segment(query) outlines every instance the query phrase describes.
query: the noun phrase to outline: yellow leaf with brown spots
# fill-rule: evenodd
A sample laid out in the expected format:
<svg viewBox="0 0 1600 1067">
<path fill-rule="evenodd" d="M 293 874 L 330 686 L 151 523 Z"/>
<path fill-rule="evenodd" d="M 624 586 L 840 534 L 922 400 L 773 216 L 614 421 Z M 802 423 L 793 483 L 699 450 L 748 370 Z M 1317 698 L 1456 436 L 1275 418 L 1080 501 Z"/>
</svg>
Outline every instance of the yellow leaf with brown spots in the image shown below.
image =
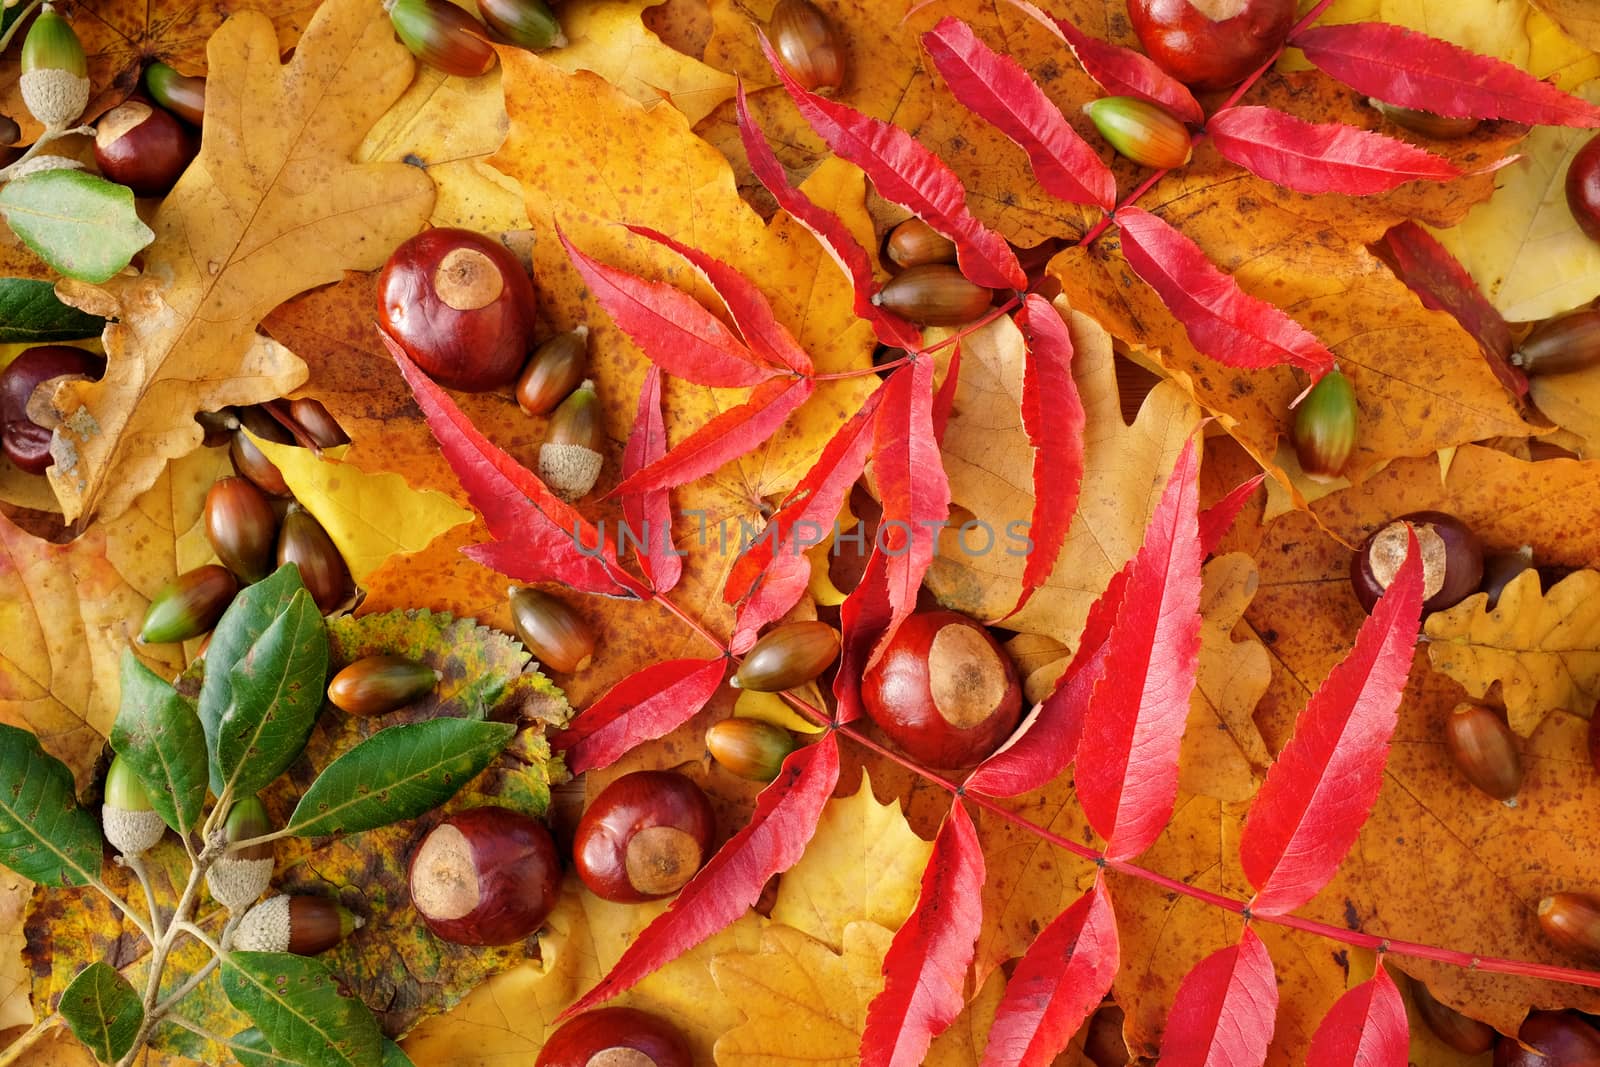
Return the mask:
<svg viewBox="0 0 1600 1067">
<path fill-rule="evenodd" d="M 655 5 L 655 0 L 603 0 L 565 6 L 561 11 L 562 27 L 569 44 L 544 54 L 552 64 L 570 73 L 585 69 L 596 74 L 618 90 L 644 105 L 666 102 L 681 112 L 692 126 L 735 94 L 735 78 L 665 44 L 644 21 L 645 12 Z M 584 121 L 578 116 L 568 116 L 570 122 Z"/>
<path fill-rule="evenodd" d="M 1582 458 L 1590 460 L 1600 459 L 1600 368 L 1594 367 L 1559 375 L 1540 375 L 1530 380 L 1530 397 L 1543 413 L 1559 426 L 1575 435 L 1578 441 L 1574 446 Z"/>
</svg>

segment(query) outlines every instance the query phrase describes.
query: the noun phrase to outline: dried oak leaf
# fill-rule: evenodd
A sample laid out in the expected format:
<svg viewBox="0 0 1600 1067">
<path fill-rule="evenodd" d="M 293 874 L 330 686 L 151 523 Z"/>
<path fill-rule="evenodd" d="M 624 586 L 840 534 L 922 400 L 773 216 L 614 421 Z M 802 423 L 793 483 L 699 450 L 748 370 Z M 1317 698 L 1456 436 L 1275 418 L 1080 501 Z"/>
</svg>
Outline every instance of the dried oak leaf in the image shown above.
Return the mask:
<svg viewBox="0 0 1600 1067">
<path fill-rule="evenodd" d="M 1571 574 L 1542 594 L 1538 573 L 1529 570 L 1507 585 L 1493 610 L 1487 608 L 1487 594 L 1476 594 L 1454 607 L 1429 614 L 1424 627 L 1431 663 L 1480 699 L 1497 684 L 1512 730 L 1527 737 L 1550 713 L 1560 710 L 1588 719 L 1600 700 L 1600 573 L 1587 569 Z"/>
<path fill-rule="evenodd" d="M 192 413 L 280 396 L 304 380 L 305 368 L 292 354 L 254 334 L 255 326 L 269 311 L 299 291 L 340 278 L 342 268 L 375 268 L 395 245 L 421 227 L 434 198 L 426 175 L 398 164 L 354 164 L 349 160 L 360 139 L 409 82 L 414 65 L 380 8 L 363 0 L 330 0 L 320 8 L 288 65 L 279 65 L 276 33 L 265 16 L 245 11 L 231 18 L 211 39 L 207 126 L 201 153 L 152 220 L 156 238 L 137 277 L 115 279 L 101 290 L 74 287 L 79 302 L 113 302 L 122 317 L 103 332 L 109 367 L 102 381 L 68 383 L 54 401 L 61 419 L 50 478 L 68 521 L 98 512 L 114 518 L 154 481 L 165 462 L 192 449 L 202 437 Z"/>
<path fill-rule="evenodd" d="M 644 20 L 645 12 L 655 5 L 655 0 L 604 0 L 600 2 L 569 6 L 562 11 L 562 27 L 569 44 L 544 56 L 555 66 L 570 73 L 580 70 L 592 71 L 620 91 L 643 104 L 667 101 L 695 124 L 735 94 L 735 78 L 665 44 Z"/>
</svg>

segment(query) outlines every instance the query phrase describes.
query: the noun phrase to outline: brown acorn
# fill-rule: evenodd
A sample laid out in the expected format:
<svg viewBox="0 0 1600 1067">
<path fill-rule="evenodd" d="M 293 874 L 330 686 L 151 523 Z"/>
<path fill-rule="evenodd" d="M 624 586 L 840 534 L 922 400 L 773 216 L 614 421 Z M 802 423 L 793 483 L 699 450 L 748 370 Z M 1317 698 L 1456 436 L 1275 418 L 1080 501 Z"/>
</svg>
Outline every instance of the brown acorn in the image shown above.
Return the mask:
<svg viewBox="0 0 1600 1067">
<path fill-rule="evenodd" d="M 706 729 L 705 741 L 708 750 L 716 762 L 731 773 L 748 780 L 770 782 L 777 777 L 787 756 L 799 746 L 789 730 L 761 720 L 746 718 L 726 718 Z"/>
<path fill-rule="evenodd" d="M 240 424 L 232 409 L 225 408 L 214 412 L 202 411 L 196 413 L 195 418 L 203 430 L 202 446 L 209 448 L 226 447 L 231 445 L 234 432 L 239 428 Z"/>
<path fill-rule="evenodd" d="M 398 36 L 411 52 L 424 63 L 448 74 L 469 78 L 485 74 L 496 64 L 496 53 L 489 42 L 487 28 L 469 13 L 445 0 L 385 0 L 385 7 Z"/>
<path fill-rule="evenodd" d="M 735 687 L 761 692 L 781 692 L 813 680 L 838 658 L 840 647 L 839 632 L 822 621 L 803 621 L 780 625 L 763 636 L 746 654 L 730 684 Z"/>
<path fill-rule="evenodd" d="M 326 449 L 349 443 L 350 438 L 321 402 L 312 397 L 300 397 L 289 402 L 289 415 L 317 447 Z"/>
<path fill-rule="evenodd" d="M 414 702 L 432 690 L 443 675 L 432 668 L 402 656 L 390 654 L 363 656 L 337 673 L 328 686 L 328 699 L 336 706 L 352 715 L 369 716 L 384 714 Z"/>
<path fill-rule="evenodd" d="M 1600 364 L 1600 309 L 1583 308 L 1546 320 L 1538 325 L 1512 356 L 1511 361 L 1530 376 L 1559 374 L 1585 369 Z"/>
<path fill-rule="evenodd" d="M 283 520 L 278 540 L 277 564 L 295 563 L 300 573 L 301 580 L 323 614 L 330 614 L 344 607 L 354 594 L 353 583 L 347 565 L 322 525 L 297 503 L 291 503 Z"/>
<path fill-rule="evenodd" d="M 591 491 L 601 471 L 605 441 L 600 404 L 592 382 L 586 380 L 556 408 L 547 427 L 546 440 L 541 446 L 538 457 L 538 475 L 558 497 L 569 502 L 579 499 Z"/>
<path fill-rule="evenodd" d="M 582 670 L 590 664 L 595 648 L 595 637 L 587 622 L 560 599 L 535 588 L 513 586 L 508 590 L 513 624 L 518 637 L 541 663 L 558 673 L 569 674 Z"/>
<path fill-rule="evenodd" d="M 1504 720 L 1488 707 L 1464 701 L 1454 709 L 1445 724 L 1446 744 L 1456 764 L 1471 783 L 1481 791 L 1503 802 L 1512 803 L 1522 782 L 1524 771 L 1514 737 Z"/>
<path fill-rule="evenodd" d="M 292 494 L 281 472 L 241 428 L 233 433 L 230 445 L 230 453 L 233 465 L 238 474 L 246 478 L 264 492 L 277 497 L 288 497 Z"/>
<path fill-rule="evenodd" d="M 957 256 L 955 243 L 935 230 L 921 218 L 914 217 L 901 222 L 890 232 L 885 248 L 888 258 L 899 267 L 906 268 L 932 263 L 955 263 Z"/>
<path fill-rule="evenodd" d="M 516 385 L 516 396 L 519 406 L 529 415 L 548 415 L 584 381 L 587 373 L 587 326 L 580 325 L 573 330 L 556 335 L 540 345 L 522 371 Z"/>
<path fill-rule="evenodd" d="M 1582 894 L 1563 892 L 1543 898 L 1537 906 L 1538 922 L 1546 935 L 1554 944 L 1573 955 L 1600 963 L 1600 899 Z"/>
<path fill-rule="evenodd" d="M 937 263 L 911 267 L 893 278 L 872 298 L 873 303 L 920 325 L 943 326 L 961 325 L 975 320 L 989 308 L 993 298 L 993 291 L 968 281 L 955 265 Z"/>
<path fill-rule="evenodd" d="M 165 63 L 154 62 L 145 70 L 145 86 L 150 95 L 159 105 L 195 127 L 202 126 L 205 100 L 205 78 L 183 75 Z"/>
<path fill-rule="evenodd" d="M 157 644 L 181 642 L 205 633 L 214 627 L 238 591 L 239 582 L 232 572 L 219 564 L 208 564 L 180 575 L 156 594 L 145 615 L 138 639 L 141 644 Z"/>
<path fill-rule="evenodd" d="M 334 901 L 319 896 L 279 894 L 264 900 L 249 910 L 235 932 L 231 948 L 244 951 L 288 952 L 300 955 L 315 955 L 331 948 L 364 925 L 364 920 Z"/>
<path fill-rule="evenodd" d="M 1475 1055 L 1490 1051 L 1494 1046 L 1497 1033 L 1492 1027 L 1478 1020 L 1473 1019 L 1438 1001 L 1423 983 L 1412 979 L 1411 985 L 1413 1002 L 1426 1025 L 1440 1041 L 1457 1051 L 1470 1055 Z"/>
<path fill-rule="evenodd" d="M 1430 112 L 1394 105 L 1375 99 L 1369 99 L 1368 103 L 1390 121 L 1405 129 L 1435 140 L 1452 140 L 1464 137 L 1477 130 L 1481 123 L 1480 119 L 1443 116 Z"/>
<path fill-rule="evenodd" d="M 273 569 L 278 522 L 276 514 L 264 494 L 250 481 L 237 477 L 227 477 L 215 482 L 207 494 L 203 514 L 206 536 L 221 562 L 244 582 L 253 583 L 266 577 Z"/>
<path fill-rule="evenodd" d="M 842 39 L 829 19 L 808 0 L 780 0 L 773 10 L 767 26 L 767 35 L 787 72 L 803 87 L 811 91 L 826 94 L 842 87 L 846 71 L 846 53 Z"/>
</svg>

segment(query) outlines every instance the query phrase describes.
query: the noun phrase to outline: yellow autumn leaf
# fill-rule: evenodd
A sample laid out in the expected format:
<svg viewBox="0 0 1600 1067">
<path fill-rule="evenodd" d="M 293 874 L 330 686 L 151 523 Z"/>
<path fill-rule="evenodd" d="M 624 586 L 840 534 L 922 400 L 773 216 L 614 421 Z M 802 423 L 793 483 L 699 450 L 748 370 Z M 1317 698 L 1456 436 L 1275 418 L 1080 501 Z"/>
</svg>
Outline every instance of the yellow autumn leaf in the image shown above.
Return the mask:
<svg viewBox="0 0 1600 1067">
<path fill-rule="evenodd" d="M 1558 425 L 1581 439 L 1580 455 L 1585 459 L 1600 459 L 1600 366 L 1558 375 L 1539 375 L 1530 379 L 1530 396 L 1541 412 Z"/>
<path fill-rule="evenodd" d="M 412 489 L 400 475 L 392 473 L 367 473 L 355 466 L 330 457 L 319 457 L 310 449 L 266 441 L 250 436 L 280 471 L 294 496 L 325 528 L 358 583 L 393 555 L 419 552 L 445 531 L 473 520 L 474 514 L 437 491 Z"/>
<path fill-rule="evenodd" d="M 1260 579 L 1254 561 L 1245 553 L 1232 553 L 1212 560 L 1204 567 L 1201 600 L 1202 624 L 1197 686 L 1192 693 L 1180 762 L 1180 789 L 1232 802 L 1249 800 L 1272 757 L 1252 715 L 1271 682 L 1270 654 L 1254 636 L 1235 641 L 1232 634 L 1257 591 Z"/>
<path fill-rule="evenodd" d="M 735 717 L 755 719 L 793 731 L 811 734 L 820 733 L 826 728 L 819 723 L 802 715 L 785 701 L 781 694 L 741 689 L 736 699 L 733 713 Z M 817 707 L 822 706 L 820 694 L 814 682 L 808 684 L 799 691 L 800 697 Z"/>
<path fill-rule="evenodd" d="M 1512 730 L 1525 737 L 1531 734 L 1550 712 L 1561 710 L 1588 718 L 1600 697 L 1600 572 L 1585 570 L 1572 573 L 1542 595 L 1538 573 L 1532 570 L 1524 572 L 1506 586 L 1494 610 L 1486 608 L 1487 594 L 1476 594 L 1450 609 L 1429 614 L 1424 627 L 1432 666 L 1459 682 L 1474 697 L 1483 698 L 1497 681 Z"/>
<path fill-rule="evenodd" d="M 276 30 L 265 16 L 249 10 L 236 13 L 210 38 L 206 133 L 200 154 L 154 215 L 155 241 L 145 253 L 143 274 L 113 279 L 104 288 L 63 287 L 75 302 L 99 307 L 112 300 L 120 315 L 102 334 L 109 366 L 102 380 L 67 382 L 54 396 L 59 426 L 49 476 L 68 521 L 97 512 L 113 518 L 154 482 L 167 462 L 196 448 L 202 436 L 194 412 L 262 401 L 287 393 L 305 378 L 306 368 L 291 352 L 254 334 L 265 314 L 298 292 L 339 279 L 344 269 L 375 269 L 398 243 L 421 227 L 433 202 L 432 184 L 422 171 L 399 164 L 354 164 L 350 157 L 369 128 L 405 90 L 415 66 L 377 0 L 326 0 L 286 65 L 280 63 Z"/>
<path fill-rule="evenodd" d="M 546 53 L 544 57 L 564 71 L 590 70 L 635 100 L 647 104 L 666 101 L 683 113 L 692 126 L 734 95 L 736 83 L 733 77 L 669 47 L 642 21 L 645 10 L 656 5 L 657 0 L 604 0 L 594 3 L 572 4 L 562 9 L 562 24 L 569 43 L 563 48 Z"/>
</svg>

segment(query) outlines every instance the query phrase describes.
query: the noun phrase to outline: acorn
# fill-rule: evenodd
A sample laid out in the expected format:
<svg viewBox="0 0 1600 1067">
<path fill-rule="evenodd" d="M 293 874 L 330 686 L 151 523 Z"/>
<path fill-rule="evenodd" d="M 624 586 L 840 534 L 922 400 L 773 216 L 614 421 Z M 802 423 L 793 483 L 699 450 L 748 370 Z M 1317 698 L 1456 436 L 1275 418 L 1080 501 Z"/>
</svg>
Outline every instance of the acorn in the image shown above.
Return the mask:
<svg viewBox="0 0 1600 1067">
<path fill-rule="evenodd" d="M 693 1067 L 693 1056 L 683 1036 L 667 1021 L 653 1014 L 627 1007 L 607 1007 L 584 1013 L 568 1021 L 552 1033 L 539 1052 L 534 1067 Z"/>
<path fill-rule="evenodd" d="M 273 569 L 278 525 L 277 516 L 267 498 L 252 482 L 240 477 L 226 477 L 215 482 L 207 494 L 203 511 L 203 521 L 207 538 L 220 561 L 245 583 L 253 583 L 266 577 Z"/>
<path fill-rule="evenodd" d="M 513 625 L 520 642 L 544 665 L 558 673 L 569 674 L 585 669 L 592 659 L 595 648 L 595 637 L 588 623 L 560 599 L 535 588 L 512 586 L 508 590 Z"/>
<path fill-rule="evenodd" d="M 556 17 L 542 0 L 476 0 L 479 14 L 492 33 L 503 41 L 531 51 L 566 46 L 567 40 Z"/>
<path fill-rule="evenodd" d="M 710 855 L 717 822 L 709 801 L 696 784 L 680 774 L 663 771 L 640 771 L 621 776 L 604 788 L 581 816 L 573 841 L 575 870 L 587 888 L 605 900 L 626 903 L 658 899 L 675 893 L 694 876 Z"/>
<path fill-rule="evenodd" d="M 1099 99 L 1084 105 L 1083 109 L 1103 137 L 1116 151 L 1137 164 L 1161 170 L 1172 169 L 1186 165 L 1192 157 L 1192 144 L 1189 130 L 1181 121 L 1155 103 L 1136 97 L 1114 96 Z"/>
<path fill-rule="evenodd" d="M 1600 1067 L 1600 1033 L 1575 1014 L 1566 1012 L 1533 1011 L 1528 1014 L 1514 1039 L 1503 1034 L 1498 1038 L 1493 1061 L 1494 1067 Z"/>
<path fill-rule="evenodd" d="M 1493 1027 L 1463 1014 L 1437 1000 L 1423 983 L 1413 979 L 1411 985 L 1413 1002 L 1426 1025 L 1440 1041 L 1456 1051 L 1472 1056 L 1490 1051 L 1494 1046 L 1497 1034 Z"/>
<path fill-rule="evenodd" d="M 1544 897 L 1536 906 L 1538 921 L 1548 939 L 1568 953 L 1600 963 L 1600 900 L 1588 895 L 1563 892 Z"/>
<path fill-rule="evenodd" d="M 162 817 L 152 809 L 145 786 L 130 763 L 120 754 L 113 758 L 106 776 L 102 808 L 102 825 L 105 838 L 118 853 L 125 857 L 138 857 L 159 842 L 165 833 L 166 825 Z"/>
<path fill-rule="evenodd" d="M 1516 552 L 1487 554 L 1484 559 L 1483 574 L 1479 590 L 1487 595 L 1486 606 L 1490 611 L 1495 608 L 1506 587 L 1521 574 L 1534 568 L 1531 558 L 1531 548 Z"/>
<path fill-rule="evenodd" d="M 407 872 L 411 902 L 433 935 L 454 943 L 470 945 L 503 945 L 523 940 L 537 931 L 558 899 L 561 880 L 559 853 L 544 824 L 505 807 L 485 806 L 454 813 L 427 833 L 415 852 Z"/>
<path fill-rule="evenodd" d="M 366 921 L 336 902 L 320 896 L 278 894 L 258 903 L 247 912 L 236 930 L 230 948 L 243 951 L 286 952 L 306 956 L 319 954 L 333 947 L 364 925 Z"/>
<path fill-rule="evenodd" d="M 873 303 L 915 323 L 927 326 L 958 326 L 978 319 L 989 307 L 993 298 L 993 291 L 967 280 L 956 265 L 937 263 L 908 268 L 888 281 L 872 298 Z"/>
<path fill-rule="evenodd" d="M 152 600 L 144 618 L 138 638 L 141 644 L 164 644 L 184 641 L 210 631 L 225 612 L 239 588 L 238 579 L 227 568 L 218 564 L 207 564 L 180 575 L 160 590 Z"/>
<path fill-rule="evenodd" d="M 273 409 L 260 404 L 241 407 L 235 410 L 240 424 L 258 439 L 276 444 L 293 445 L 296 440 L 291 430 L 273 413 Z"/>
<path fill-rule="evenodd" d="M 237 473 L 246 478 L 264 492 L 277 497 L 287 497 L 293 495 L 281 472 L 241 428 L 233 433 L 230 443 L 230 453 L 233 465 Z"/>
<path fill-rule="evenodd" d="M 1369 614 L 1404 562 L 1408 542 L 1406 528 L 1408 521 L 1415 530 L 1423 565 L 1424 596 L 1423 611 L 1430 612 L 1449 608 L 1477 591 L 1482 580 L 1483 556 L 1480 540 L 1460 520 L 1438 511 L 1423 511 L 1402 516 L 1370 535 L 1351 559 L 1351 582 L 1358 599 Z"/>
<path fill-rule="evenodd" d="M 289 402 L 289 415 L 317 447 L 325 449 L 348 444 L 350 439 L 343 429 L 320 401 L 310 397 L 300 397 Z"/>
<path fill-rule="evenodd" d="M 20 58 L 20 88 L 25 105 L 38 121 L 52 129 L 60 129 L 70 125 L 81 115 L 88 102 L 90 90 L 85 53 L 77 36 L 68 22 L 55 11 L 52 4 L 45 2 L 25 37 Z"/>
<path fill-rule="evenodd" d="M 146 69 L 144 78 L 146 89 L 155 102 L 184 121 L 195 127 L 200 127 L 203 123 L 206 86 L 204 77 L 183 75 L 167 64 L 155 61 Z"/>
<path fill-rule="evenodd" d="M 529 415 L 543 416 L 550 413 L 586 379 L 588 326 L 580 325 L 573 330 L 556 335 L 540 345 L 520 374 L 515 393 L 518 404 Z"/>
<path fill-rule="evenodd" d="M 105 177 L 132 190 L 139 197 L 161 196 L 170 191 L 198 153 L 199 146 L 193 135 L 171 114 L 142 99 L 131 98 L 105 114 L 96 125 L 93 151 L 98 168 Z"/>
<path fill-rule="evenodd" d="M 239 428 L 240 424 L 233 410 L 229 408 L 224 408 L 217 411 L 203 411 L 195 413 L 195 419 L 200 425 L 203 432 L 202 445 L 208 448 L 227 447 L 231 445 L 234 432 Z"/>
<path fill-rule="evenodd" d="M 21 130 L 17 123 L 9 116 L 0 113 L 0 145 L 11 147 L 21 138 Z"/>
<path fill-rule="evenodd" d="M 447 74 L 470 78 L 485 74 L 495 65 L 496 56 L 485 26 L 470 14 L 446 0 L 384 0 L 384 6 L 401 41 L 422 62 Z"/>
<path fill-rule="evenodd" d="M 234 912 L 241 912 L 251 907 L 268 888 L 275 865 L 274 849 L 269 841 L 235 849 L 234 844 L 266 836 L 272 829 L 265 806 L 258 796 L 252 795 L 234 803 L 225 822 L 224 836 L 228 846 L 206 872 L 206 884 L 214 900 Z"/>
<path fill-rule="evenodd" d="M 579 499 L 591 491 L 601 472 L 605 439 L 600 404 L 592 381 L 586 379 L 574 392 L 561 402 L 552 415 L 538 457 L 538 475 L 558 497 L 569 502 Z"/>
<path fill-rule="evenodd" d="M 313 516 L 297 503 L 291 503 L 283 520 L 277 547 L 277 564 L 295 563 L 299 571 L 302 582 L 323 614 L 331 614 L 343 608 L 350 600 L 354 592 L 352 579 L 346 563 L 324 528 Z"/>
<path fill-rule="evenodd" d="M 1446 745 L 1453 759 L 1471 784 L 1484 793 L 1511 805 L 1523 780 L 1524 770 L 1514 737 L 1505 721 L 1488 707 L 1464 701 L 1454 708 L 1445 725 Z"/>
<path fill-rule="evenodd" d="M 784 68 L 795 81 L 809 91 L 827 94 L 842 87 L 846 71 L 846 54 L 843 41 L 830 20 L 808 0 L 779 0 L 772 12 L 767 27 L 767 35 Z"/>
<path fill-rule="evenodd" d="M 816 678 L 837 659 L 840 651 L 839 634 L 832 626 L 820 621 L 803 621 L 780 625 L 761 637 L 745 655 L 730 684 L 734 687 L 761 692 L 779 692 L 797 687 Z"/>
<path fill-rule="evenodd" d="M 327 694 L 330 702 L 350 714 L 360 716 L 373 716 L 387 713 L 414 702 L 432 690 L 442 677 L 441 673 L 426 665 L 399 655 L 380 654 L 366 656 L 356 660 L 338 672 L 329 684 Z"/>
<path fill-rule="evenodd" d="M 888 258 L 899 267 L 906 268 L 933 263 L 955 263 L 958 251 L 954 242 L 935 230 L 921 218 L 913 217 L 897 225 L 889 234 L 885 247 Z"/>
<path fill-rule="evenodd" d="M 1451 117 L 1390 104 L 1370 97 L 1367 103 L 1381 113 L 1386 119 L 1407 130 L 1435 140 L 1453 140 L 1462 138 L 1476 131 L 1481 124 L 1481 120 L 1476 118 Z"/>
<path fill-rule="evenodd" d="M 1582 308 L 1540 322 L 1511 357 L 1512 362 L 1530 376 L 1558 374 L 1581 370 L 1600 364 L 1600 309 Z"/>
<path fill-rule="evenodd" d="M 784 759 L 799 746 L 793 734 L 782 727 L 757 719 L 732 717 L 718 721 L 706 730 L 705 740 L 707 749 L 720 766 L 739 777 L 755 781 L 770 782 L 779 775 Z"/>
<path fill-rule="evenodd" d="M 47 401 L 57 383 L 65 379 L 97 378 L 104 373 L 105 361 L 103 357 L 79 348 L 61 345 L 44 345 L 25 349 L 0 371 L 0 449 L 19 469 L 32 474 L 42 474 L 55 462 L 50 450 L 54 426 L 54 414 L 39 409 L 39 401 Z"/>
<path fill-rule="evenodd" d="M 1569 164 L 1565 182 L 1565 194 L 1571 213 L 1580 229 L 1592 239 L 1600 241 L 1600 135 L 1594 135 L 1575 155 Z"/>
<path fill-rule="evenodd" d="M 1333 369 L 1314 385 L 1295 412 L 1292 435 L 1302 471 L 1310 478 L 1320 481 L 1332 480 L 1339 476 L 1354 449 L 1357 424 L 1357 406 L 1354 393 L 1348 379 L 1337 369 Z"/>
</svg>

